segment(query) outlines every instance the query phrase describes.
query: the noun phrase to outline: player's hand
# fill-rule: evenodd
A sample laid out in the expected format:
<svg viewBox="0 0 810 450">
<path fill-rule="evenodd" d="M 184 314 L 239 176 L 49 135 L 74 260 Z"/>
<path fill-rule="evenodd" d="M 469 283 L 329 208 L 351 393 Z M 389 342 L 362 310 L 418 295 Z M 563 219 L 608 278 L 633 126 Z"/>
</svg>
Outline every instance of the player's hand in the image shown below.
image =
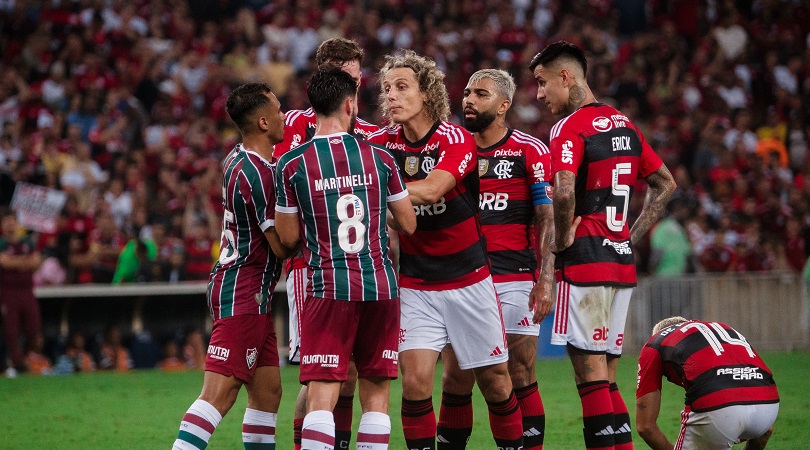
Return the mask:
<svg viewBox="0 0 810 450">
<path fill-rule="evenodd" d="M 529 304 L 528 304 L 530 311 L 533 311 L 533 315 L 532 322 L 538 325 L 544 318 L 550 314 L 553 303 L 552 283 L 541 280 L 535 284 L 530 293 L 529 298 Z"/>
<path fill-rule="evenodd" d="M 560 252 L 566 249 L 572 245 L 574 241 L 574 237 L 577 229 L 582 220 L 581 216 L 579 216 L 574 218 L 573 222 L 565 236 L 563 242 L 559 242 L 555 240 L 552 245 L 552 251 L 556 253 Z"/>
</svg>

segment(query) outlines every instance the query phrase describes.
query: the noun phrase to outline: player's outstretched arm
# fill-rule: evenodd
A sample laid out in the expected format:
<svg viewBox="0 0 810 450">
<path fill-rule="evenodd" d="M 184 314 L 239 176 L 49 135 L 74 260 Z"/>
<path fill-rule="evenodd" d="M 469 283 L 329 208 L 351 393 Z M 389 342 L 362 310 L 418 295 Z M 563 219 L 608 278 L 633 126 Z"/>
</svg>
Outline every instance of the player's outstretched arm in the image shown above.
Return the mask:
<svg viewBox="0 0 810 450">
<path fill-rule="evenodd" d="M 391 213 L 388 222 L 388 226 L 397 231 L 404 234 L 409 235 L 413 234 L 416 228 L 416 218 L 412 203 L 409 197 L 404 198 L 388 203 L 388 208 Z"/>
<path fill-rule="evenodd" d="M 645 178 L 645 180 L 649 186 L 641 213 L 631 228 L 631 243 L 635 243 L 640 241 L 654 223 L 656 223 L 661 217 L 669 199 L 676 187 L 676 184 L 672 175 L 663 163 L 660 168 Z"/>
<path fill-rule="evenodd" d="M 298 213 L 283 213 L 277 210 L 275 214 L 275 232 L 278 236 L 280 246 L 284 247 L 286 251 L 294 251 L 296 250 L 300 240 L 299 221 Z M 271 241 L 271 246 L 273 245 Z"/>
<path fill-rule="evenodd" d="M 554 262 L 555 256 L 551 247 L 554 237 L 554 220 L 552 204 L 535 205 L 536 248 L 537 258 L 540 265 L 540 272 L 539 279 L 530 292 L 529 301 L 529 308 L 533 313 L 533 322 L 538 324 L 550 313 L 553 303 Z"/>
<path fill-rule="evenodd" d="M 449 191 L 456 185 L 456 179 L 451 173 L 441 169 L 434 169 L 425 179 L 408 183 L 406 183 L 410 200 L 413 205 L 429 205 L 437 202 Z"/>
<path fill-rule="evenodd" d="M 645 442 L 654 450 L 671 450 L 675 447 L 668 440 L 657 424 L 657 420 L 660 411 L 661 397 L 661 390 L 655 390 L 644 395 L 636 399 L 636 430 Z"/>
</svg>

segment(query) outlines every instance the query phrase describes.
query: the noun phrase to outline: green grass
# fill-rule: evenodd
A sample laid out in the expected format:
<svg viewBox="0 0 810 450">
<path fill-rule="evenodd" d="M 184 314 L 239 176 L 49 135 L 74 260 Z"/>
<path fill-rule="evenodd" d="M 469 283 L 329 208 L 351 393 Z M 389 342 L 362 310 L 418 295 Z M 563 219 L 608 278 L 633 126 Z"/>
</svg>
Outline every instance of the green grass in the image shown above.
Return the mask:
<svg viewBox="0 0 810 450">
<path fill-rule="evenodd" d="M 4 426 L 0 438 L 0 449 L 40 448 L 93 449 L 111 448 L 148 449 L 169 448 L 175 438 L 181 417 L 198 394 L 202 384 L 202 372 L 169 374 L 153 371 L 139 371 L 126 374 L 104 373 L 58 377 L 38 377 L 22 376 L 16 379 L 0 379 L 0 422 Z M 807 392 L 810 369 L 810 352 L 767 353 L 762 356 L 774 372 L 782 400 L 774 434 L 768 447 L 772 450 L 791 450 L 804 447 L 810 440 L 810 396 Z M 538 365 L 539 383 L 545 406 L 547 421 L 545 446 L 546 450 L 582 448 L 580 404 L 572 379 L 572 371 L 566 359 L 540 361 Z M 284 367 L 282 371 L 284 392 L 277 430 L 278 449 L 292 448 L 292 409 L 299 387 L 296 367 Z M 241 449 L 241 423 L 247 395 L 242 391 L 236 405 L 223 421 L 208 446 L 214 449 Z M 665 382 L 662 411 L 658 422 L 673 441 L 678 431 L 683 398 L 683 390 Z M 486 449 L 494 447 L 489 428 L 485 404 L 476 390 L 474 430 L 468 449 Z M 620 365 L 619 384 L 633 415 L 636 362 L 627 356 Z M 391 416 L 393 426 L 391 449 L 403 449 L 404 445 L 399 417 L 401 386 L 398 380 L 392 386 Z M 434 400 L 439 400 L 440 365 L 437 372 Z M 633 438 L 637 448 L 647 448 L 636 434 Z M 360 419 L 356 406 L 355 430 Z"/>
</svg>

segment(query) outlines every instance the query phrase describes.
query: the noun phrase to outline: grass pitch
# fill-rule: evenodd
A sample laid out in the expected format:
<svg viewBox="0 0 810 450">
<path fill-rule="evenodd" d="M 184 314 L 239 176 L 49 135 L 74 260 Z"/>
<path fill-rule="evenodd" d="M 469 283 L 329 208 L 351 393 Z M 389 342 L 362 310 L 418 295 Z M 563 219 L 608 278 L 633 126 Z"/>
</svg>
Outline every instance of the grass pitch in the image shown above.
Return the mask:
<svg viewBox="0 0 810 450">
<path fill-rule="evenodd" d="M 4 428 L 0 436 L 1 449 L 110 449 L 169 449 L 174 440 L 183 414 L 199 393 L 202 383 L 202 372 L 166 373 L 155 371 L 138 371 L 126 374 L 108 373 L 47 377 L 22 376 L 16 379 L 0 379 L 0 422 Z M 781 398 L 780 412 L 768 450 L 792 450 L 806 447 L 810 441 L 810 396 L 807 392 L 810 369 L 810 352 L 766 353 L 762 357 L 774 372 Z M 565 359 L 543 360 L 538 363 L 539 384 L 546 411 L 546 435 L 544 448 L 548 450 L 583 448 L 581 430 L 581 410 L 569 362 Z M 283 367 L 282 374 L 284 391 L 277 429 L 277 449 L 292 449 L 292 410 L 299 387 L 296 367 Z M 241 449 L 241 422 L 247 396 L 243 389 L 232 411 L 224 418 L 209 444 L 212 449 Z M 673 442 L 678 432 L 683 401 L 683 389 L 665 382 L 659 425 Z M 478 391 L 474 394 L 475 420 L 473 432 L 468 448 L 473 450 L 495 448 L 489 429 L 486 406 Z M 632 415 L 634 411 L 634 395 L 637 366 L 633 357 L 625 357 L 621 362 L 618 382 Z M 393 426 L 390 449 L 405 449 L 399 415 L 401 392 L 401 382 L 395 381 L 392 385 L 390 414 Z M 434 391 L 434 403 L 438 414 L 441 368 L 439 364 Z M 359 422 L 359 404 L 355 398 L 354 432 Z M 634 435 L 635 448 L 647 448 L 638 436 Z"/>
</svg>

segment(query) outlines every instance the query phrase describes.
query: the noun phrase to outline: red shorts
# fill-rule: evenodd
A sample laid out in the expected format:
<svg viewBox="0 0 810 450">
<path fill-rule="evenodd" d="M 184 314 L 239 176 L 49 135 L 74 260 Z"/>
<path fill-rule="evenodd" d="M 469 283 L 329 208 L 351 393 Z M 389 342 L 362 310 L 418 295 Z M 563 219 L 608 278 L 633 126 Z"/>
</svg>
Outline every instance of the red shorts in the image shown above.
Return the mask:
<svg viewBox="0 0 810 450">
<path fill-rule="evenodd" d="M 272 314 L 261 315 L 239 315 L 215 320 L 210 341 L 206 355 L 205 370 L 217 373 L 226 376 L 234 376 L 245 383 L 251 382 L 256 367 L 280 365 Z"/>
<path fill-rule="evenodd" d="M 307 296 L 302 316 L 301 338 L 300 379 L 301 383 L 312 381 L 346 381 L 348 374 L 348 365 L 352 354 L 360 378 L 385 377 L 393 379 L 397 377 L 398 347 L 400 308 L 399 299 L 363 302 L 355 302 L 316 298 Z"/>
</svg>

